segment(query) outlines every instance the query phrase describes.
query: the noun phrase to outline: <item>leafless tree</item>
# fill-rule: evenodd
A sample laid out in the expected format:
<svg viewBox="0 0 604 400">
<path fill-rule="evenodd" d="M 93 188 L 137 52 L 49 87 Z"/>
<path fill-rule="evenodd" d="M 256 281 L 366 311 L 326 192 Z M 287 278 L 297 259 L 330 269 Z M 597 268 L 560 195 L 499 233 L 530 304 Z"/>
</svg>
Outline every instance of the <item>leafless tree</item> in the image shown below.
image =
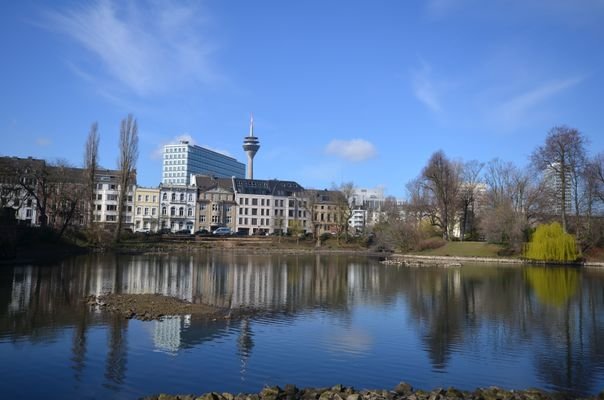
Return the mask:
<svg viewBox="0 0 604 400">
<path fill-rule="evenodd" d="M 17 183 L 21 190 L 25 192 L 24 198 L 32 199 L 36 206 L 38 213 L 38 224 L 43 227 L 48 226 L 48 203 L 51 196 L 53 187 L 52 183 L 51 170 L 50 166 L 44 160 L 28 159 L 15 160 L 13 167 L 16 175 L 18 179 Z"/>
<path fill-rule="evenodd" d="M 475 228 L 474 224 L 475 218 L 475 204 L 479 193 L 480 173 L 484 165 L 485 164 L 474 160 L 463 163 L 461 177 L 462 181 L 459 190 L 459 199 L 461 211 L 460 224 L 460 239 L 462 242 L 465 238 L 467 231 L 474 232 Z"/>
<path fill-rule="evenodd" d="M 451 236 L 457 210 L 456 203 L 458 196 L 460 184 L 460 177 L 461 169 L 458 163 L 453 162 L 448 159 L 443 151 L 437 151 L 431 157 L 421 175 L 421 180 L 425 189 L 429 194 L 437 212 L 431 215 L 434 225 L 440 227 L 444 239 L 449 240 Z"/>
<path fill-rule="evenodd" d="M 50 168 L 50 177 L 49 182 L 50 194 L 47 205 L 49 217 L 49 222 L 58 232 L 58 236 L 61 237 L 67 228 L 80 220 L 83 216 L 83 208 L 86 203 L 81 201 L 87 190 L 86 181 L 82 174 L 82 170 L 71 166 L 64 160 L 57 160 Z"/>
<path fill-rule="evenodd" d="M 353 204 L 352 200 L 355 192 L 355 188 L 353 182 L 342 183 L 339 187 L 334 187 L 334 191 L 339 191 L 342 195 L 336 197 L 338 212 L 339 225 L 340 225 L 339 231 L 345 235 L 346 239 L 348 239 L 349 231 L 348 226 L 348 220 L 352 217 L 353 209 Z"/>
<path fill-rule="evenodd" d="M 567 198 L 568 192 L 572 187 L 572 176 L 578 176 L 585 159 L 585 139 L 581 133 L 576 129 L 565 126 L 558 126 L 551 129 L 548 134 L 544 145 L 539 147 L 532 153 L 531 158 L 532 163 L 538 170 L 543 171 L 546 175 L 550 173 L 557 179 L 556 198 L 559 208 L 562 225 L 565 232 L 568 226 L 567 217 L 567 202 L 572 199 Z M 572 193 L 577 193 L 577 191 L 572 191 Z"/>
<path fill-rule="evenodd" d="M 118 168 L 120 172 L 120 182 L 118 208 L 117 224 L 117 228 L 115 232 L 115 240 L 119 241 L 120 236 L 124 220 L 126 209 L 126 202 L 129 190 L 135 171 L 139 152 L 138 147 L 138 134 L 137 121 L 130 113 L 126 118 L 121 121 L 119 149 Z"/>
<path fill-rule="evenodd" d="M 95 121 L 91 126 L 86 142 L 84 158 L 84 163 L 87 191 L 86 196 L 87 200 L 88 218 L 87 222 L 89 227 L 93 225 L 94 221 L 95 182 L 95 176 L 98 169 L 98 150 L 100 138 L 98 131 L 98 125 Z"/>
</svg>

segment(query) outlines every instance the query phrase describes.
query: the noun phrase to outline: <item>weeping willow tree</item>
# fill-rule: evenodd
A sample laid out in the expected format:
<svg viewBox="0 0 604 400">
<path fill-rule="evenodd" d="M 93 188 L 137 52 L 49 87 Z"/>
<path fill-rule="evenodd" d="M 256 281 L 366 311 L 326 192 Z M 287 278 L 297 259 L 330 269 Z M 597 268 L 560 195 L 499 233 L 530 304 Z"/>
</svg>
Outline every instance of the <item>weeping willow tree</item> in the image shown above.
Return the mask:
<svg viewBox="0 0 604 400">
<path fill-rule="evenodd" d="M 563 231 L 562 227 L 557 221 L 550 224 L 539 225 L 533 235 L 531 242 L 526 245 L 525 256 L 529 259 L 545 261 L 576 261 L 580 254 L 577 250 L 575 238 L 571 235 Z"/>
</svg>

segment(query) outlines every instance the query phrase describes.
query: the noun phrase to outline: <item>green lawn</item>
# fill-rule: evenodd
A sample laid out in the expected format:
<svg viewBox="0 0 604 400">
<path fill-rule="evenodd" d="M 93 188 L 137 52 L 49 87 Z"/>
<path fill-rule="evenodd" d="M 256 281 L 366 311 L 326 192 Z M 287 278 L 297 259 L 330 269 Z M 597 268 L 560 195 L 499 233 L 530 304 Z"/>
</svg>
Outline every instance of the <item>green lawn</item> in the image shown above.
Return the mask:
<svg viewBox="0 0 604 400">
<path fill-rule="evenodd" d="M 431 249 L 413 253 L 413 254 L 439 256 L 456 256 L 479 257 L 499 257 L 498 252 L 503 248 L 499 245 L 482 242 L 448 242 L 443 246 L 436 249 Z"/>
</svg>

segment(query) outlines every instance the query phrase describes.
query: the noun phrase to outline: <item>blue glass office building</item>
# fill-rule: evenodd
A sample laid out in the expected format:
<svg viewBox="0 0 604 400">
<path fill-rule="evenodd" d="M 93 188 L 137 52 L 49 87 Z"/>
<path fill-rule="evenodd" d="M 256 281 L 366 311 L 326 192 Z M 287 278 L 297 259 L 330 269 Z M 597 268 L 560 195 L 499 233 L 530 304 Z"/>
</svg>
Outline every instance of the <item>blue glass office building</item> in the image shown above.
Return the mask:
<svg viewBox="0 0 604 400">
<path fill-rule="evenodd" d="M 234 158 L 216 152 L 196 145 L 190 145 L 188 141 L 181 141 L 179 144 L 165 145 L 163 151 L 163 161 L 162 184 L 187 185 L 191 184 L 191 174 L 208 175 L 217 177 L 228 178 L 232 177 L 241 178 L 245 178 L 245 165 Z"/>
</svg>

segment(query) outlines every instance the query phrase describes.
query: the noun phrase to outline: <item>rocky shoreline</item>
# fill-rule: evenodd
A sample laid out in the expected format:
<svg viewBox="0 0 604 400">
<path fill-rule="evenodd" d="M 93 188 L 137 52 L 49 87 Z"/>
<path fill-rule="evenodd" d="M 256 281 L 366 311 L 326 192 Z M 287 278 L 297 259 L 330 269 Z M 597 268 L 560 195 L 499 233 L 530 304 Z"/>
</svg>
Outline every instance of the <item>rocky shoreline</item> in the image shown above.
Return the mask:
<svg viewBox="0 0 604 400">
<path fill-rule="evenodd" d="M 195 317 L 213 320 L 237 318 L 257 314 L 259 310 L 248 307 L 223 308 L 205 304 L 188 302 L 174 297 L 165 296 L 160 294 L 104 294 L 99 296 L 91 295 L 82 300 L 90 306 L 122 316 L 126 319 L 136 319 L 144 321 L 160 320 L 166 317 L 178 315 L 191 315 Z"/>
<path fill-rule="evenodd" d="M 585 397 L 578 397 L 561 393 L 550 393 L 535 389 L 517 390 L 505 390 L 497 387 L 479 388 L 472 391 L 464 391 L 453 388 L 444 389 L 440 388 L 429 391 L 416 390 L 409 384 L 401 382 L 392 390 L 359 390 L 341 385 L 336 385 L 329 388 L 306 388 L 300 389 L 293 385 L 286 385 L 283 389 L 278 386 L 266 387 L 256 394 L 236 394 L 211 392 L 199 395 L 187 394 L 175 395 L 161 394 L 144 397 L 145 400 L 447 400 L 451 399 L 478 400 L 549 400 L 576 399 L 580 398 L 587 399 L 604 399 L 604 391 L 597 396 Z"/>
</svg>

